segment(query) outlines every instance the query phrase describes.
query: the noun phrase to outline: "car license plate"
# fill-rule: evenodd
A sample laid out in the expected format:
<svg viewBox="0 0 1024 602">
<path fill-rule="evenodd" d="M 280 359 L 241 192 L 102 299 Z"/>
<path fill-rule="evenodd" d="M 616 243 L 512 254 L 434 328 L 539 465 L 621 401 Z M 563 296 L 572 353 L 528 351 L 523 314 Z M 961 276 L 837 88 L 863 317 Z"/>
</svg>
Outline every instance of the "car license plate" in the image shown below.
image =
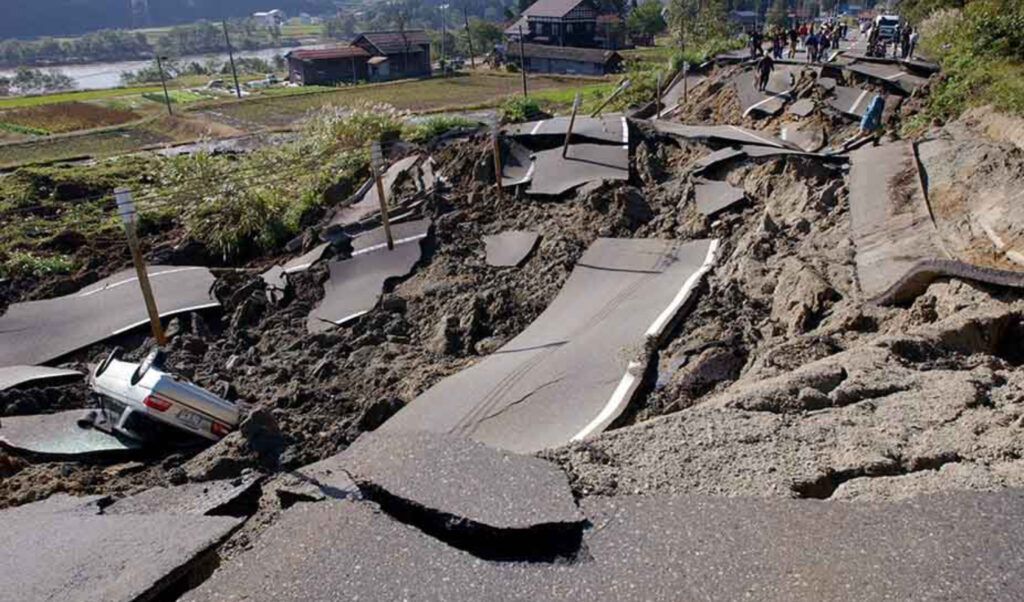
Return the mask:
<svg viewBox="0 0 1024 602">
<path fill-rule="evenodd" d="M 182 409 L 178 411 L 177 417 L 179 421 L 194 429 L 198 429 L 202 427 L 203 418 L 199 415 L 186 409 Z"/>
</svg>

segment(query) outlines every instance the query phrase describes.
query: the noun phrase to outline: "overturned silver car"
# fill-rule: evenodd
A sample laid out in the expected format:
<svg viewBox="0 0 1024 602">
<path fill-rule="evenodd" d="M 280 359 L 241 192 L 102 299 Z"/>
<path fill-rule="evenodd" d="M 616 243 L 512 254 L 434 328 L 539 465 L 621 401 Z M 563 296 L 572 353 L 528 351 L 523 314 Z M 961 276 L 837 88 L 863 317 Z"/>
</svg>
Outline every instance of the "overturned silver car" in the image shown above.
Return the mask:
<svg viewBox="0 0 1024 602">
<path fill-rule="evenodd" d="M 163 354 L 156 348 L 139 364 L 120 361 L 120 349 L 116 349 L 90 374 L 89 385 L 98 407 L 93 423 L 95 427 L 143 442 L 164 440 L 169 437 L 179 436 L 182 431 L 213 441 L 219 440 L 237 427 L 240 417 L 238 406 L 192 383 L 163 370 Z"/>
</svg>

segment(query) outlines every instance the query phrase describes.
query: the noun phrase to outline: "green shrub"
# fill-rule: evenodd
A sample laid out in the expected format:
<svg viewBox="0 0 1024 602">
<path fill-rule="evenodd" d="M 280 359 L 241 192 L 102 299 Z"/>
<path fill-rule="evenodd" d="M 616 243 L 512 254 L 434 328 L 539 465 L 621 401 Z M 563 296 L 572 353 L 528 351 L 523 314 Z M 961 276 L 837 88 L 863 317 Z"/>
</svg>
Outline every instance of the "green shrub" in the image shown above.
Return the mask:
<svg viewBox="0 0 1024 602">
<path fill-rule="evenodd" d="M 462 117 L 441 115 L 431 117 L 410 127 L 407 132 L 406 138 L 411 141 L 421 143 L 429 141 L 451 130 L 476 127 L 477 123 L 471 120 Z"/>
<path fill-rule="evenodd" d="M 74 262 L 68 257 L 59 255 L 42 257 L 21 251 L 14 251 L 2 265 L 2 272 L 9 277 L 34 277 L 39 278 L 52 275 L 69 273 L 75 268 Z"/>
<path fill-rule="evenodd" d="M 0 130 L 4 130 L 16 133 L 31 135 L 48 135 L 50 132 L 44 129 L 35 127 L 21 125 L 13 123 L 0 122 Z"/>
<path fill-rule="evenodd" d="M 538 103 L 535 99 L 520 96 L 516 96 L 508 99 L 503 103 L 500 109 L 501 120 L 506 123 L 514 123 L 528 121 L 541 111 Z"/>
</svg>

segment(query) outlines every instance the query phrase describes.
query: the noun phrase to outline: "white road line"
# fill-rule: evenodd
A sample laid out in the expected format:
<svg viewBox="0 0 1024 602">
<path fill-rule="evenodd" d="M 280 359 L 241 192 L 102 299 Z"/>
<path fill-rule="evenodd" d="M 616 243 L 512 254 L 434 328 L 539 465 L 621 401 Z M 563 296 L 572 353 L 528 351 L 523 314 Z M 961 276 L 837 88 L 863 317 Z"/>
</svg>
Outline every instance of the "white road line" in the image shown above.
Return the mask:
<svg viewBox="0 0 1024 602">
<path fill-rule="evenodd" d="M 342 325 L 363 315 L 367 314 L 371 310 L 364 310 L 342 318 L 338 321 L 324 320 L 338 326 Z"/>
<path fill-rule="evenodd" d="M 84 297 L 109 290 L 123 285 L 138 281 L 137 277 L 130 278 L 107 285 L 101 288 L 80 293 L 75 296 Z M 147 272 L 150 279 L 161 276 L 194 270 L 201 270 L 207 268 L 196 266 L 173 269 L 152 273 Z"/>
<path fill-rule="evenodd" d="M 384 248 L 386 248 L 387 244 L 386 242 L 374 245 L 351 253 L 353 257 L 367 253 Z M 427 234 L 421 234 L 397 240 L 394 241 L 395 245 L 399 245 L 420 240 L 426 238 Z"/>
<path fill-rule="evenodd" d="M 540 130 L 544 123 L 544 120 L 542 120 L 537 122 L 536 126 L 532 129 L 529 135 L 532 135 L 530 136 L 536 135 L 539 130 Z"/>
<path fill-rule="evenodd" d="M 606 427 L 620 414 L 628 403 L 629 398 L 637 383 L 639 377 L 634 373 L 642 366 L 632 360 L 628 365 L 625 373 L 606 404 L 594 419 L 572 437 L 572 441 L 579 441 Z M 668 307 L 658 316 L 645 333 L 645 337 L 658 336 L 689 298 L 696 285 L 709 270 L 714 262 L 719 243 L 716 238 L 710 244 L 704 261 L 700 268 L 686 280 Z"/>
<path fill-rule="evenodd" d="M 858 114 L 856 109 L 860 104 L 868 93 L 868 90 L 863 90 L 851 107 L 849 111 L 852 114 Z"/>
<path fill-rule="evenodd" d="M 531 161 L 530 167 L 524 177 L 518 180 L 507 183 L 503 182 L 502 186 L 516 186 L 528 183 L 531 179 L 535 168 L 535 164 Z"/>
<path fill-rule="evenodd" d="M 748 116 L 750 112 L 759 107 L 771 101 L 781 97 L 789 97 L 789 90 L 771 96 L 749 107 L 743 114 L 744 117 Z"/>
<path fill-rule="evenodd" d="M 628 127 L 626 117 L 622 115 L 621 119 L 622 131 L 622 141 L 623 145 L 628 145 Z"/>
<path fill-rule="evenodd" d="M 783 127 L 781 131 L 781 136 L 780 136 L 783 141 L 787 141 L 788 140 L 787 136 L 788 132 L 788 128 L 784 127 Z"/>
<path fill-rule="evenodd" d="M 660 336 L 662 330 L 688 299 L 696 285 L 710 269 L 714 262 L 719 244 L 718 239 L 714 239 L 710 244 L 704 261 L 699 269 L 692 274 L 685 282 L 671 303 L 657 318 L 646 332 L 647 337 Z"/>
<path fill-rule="evenodd" d="M 903 73 L 897 73 L 891 76 L 885 77 L 882 78 L 888 81 L 893 81 L 902 77 L 906 74 Z"/>
<path fill-rule="evenodd" d="M 161 319 L 171 316 L 192 311 L 220 307 L 219 301 L 210 303 L 178 309 L 160 314 Z M 148 318 L 132 324 L 113 332 L 107 335 L 111 337 L 119 335 L 138 327 L 150 323 Z"/>
<path fill-rule="evenodd" d="M 731 128 L 739 133 L 748 137 L 753 138 L 767 145 L 778 148 L 782 148 L 782 146 L 776 143 L 756 135 L 751 132 L 744 130 L 733 125 L 728 125 L 727 127 Z"/>
<path fill-rule="evenodd" d="M 640 368 L 640 364 L 636 362 L 630 362 L 624 375 L 617 386 L 609 401 L 597 416 L 573 437 L 571 441 L 580 441 L 589 436 L 600 428 L 608 425 L 621 410 L 621 407 L 637 382 L 637 377 L 633 375 L 632 371 Z"/>
</svg>

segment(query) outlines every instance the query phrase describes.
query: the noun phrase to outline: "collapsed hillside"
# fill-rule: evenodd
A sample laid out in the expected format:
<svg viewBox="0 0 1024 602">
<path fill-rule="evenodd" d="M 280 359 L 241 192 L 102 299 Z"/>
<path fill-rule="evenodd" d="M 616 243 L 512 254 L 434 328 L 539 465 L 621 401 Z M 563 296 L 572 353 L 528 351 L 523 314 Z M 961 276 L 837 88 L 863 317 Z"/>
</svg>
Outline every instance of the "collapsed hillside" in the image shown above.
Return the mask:
<svg viewBox="0 0 1024 602">
<path fill-rule="evenodd" d="M 745 201 L 709 217 L 696 210 L 694 167 L 717 146 L 663 136 L 635 121 L 630 134 L 635 159 L 629 183 L 587 185 L 561 198 L 541 199 L 494 194 L 489 140 L 484 135 L 455 140 L 430 151 L 445 184 L 427 199 L 423 211 L 434 223 L 421 261 L 409 278 L 390 282 L 378 306 L 355 322 L 322 333 L 307 333 L 306 316 L 324 294 L 325 266 L 290 275 L 291 288 L 281 299 L 269 299 L 256 269 L 221 272 L 215 289 L 223 312 L 185 314 L 170 323 L 169 368 L 255 411 L 252 426 L 203 451 L 160 452 L 133 462 L 55 462 L 0 452 L 0 506 L 19 505 L 57 492 L 126 494 L 152 486 L 235 477 L 248 469 L 277 474 L 331 456 L 377 426 L 430 386 L 492 352 L 521 331 L 547 307 L 588 245 L 599 237 L 720 238 L 720 258 L 697 302 L 657 356 L 640 399 L 608 434 L 548 453 L 568 471 L 579 495 L 674 491 L 841 499 L 895 497 L 918 491 L 1001 487 L 1021 482 L 1015 431 L 1024 410 L 1012 343 L 1021 332 L 1021 293 L 954 280 L 938 280 L 909 307 L 866 306 L 857 283 L 850 232 L 846 170 L 842 164 L 803 156 L 767 156 L 721 164 L 704 174 L 742 189 Z M 88 406 L 85 384 L 0 391 L 0 417 Z M 540 233 L 540 245 L 521 268 L 497 269 L 485 264 L 483 236 L 524 228 Z M 120 344 L 137 360 L 152 342 L 134 333 L 76 354 L 67 365 L 83 369 Z M 700 91 L 713 106 L 729 106 L 731 90 L 712 81 Z M 831 137 L 846 136 L 850 122 L 821 117 Z M 88 283 L 56 277 L 44 284 L 67 293 Z M 253 433 L 274 434 L 273 450 L 258 449 Z M 95 269 L 107 274 L 126 260 L 119 255 Z M 749 124 L 713 113 L 701 119 Z M 318 233 L 312 228 L 303 238 L 306 251 Z M 774 135 L 778 122 L 758 122 Z"/>
</svg>

